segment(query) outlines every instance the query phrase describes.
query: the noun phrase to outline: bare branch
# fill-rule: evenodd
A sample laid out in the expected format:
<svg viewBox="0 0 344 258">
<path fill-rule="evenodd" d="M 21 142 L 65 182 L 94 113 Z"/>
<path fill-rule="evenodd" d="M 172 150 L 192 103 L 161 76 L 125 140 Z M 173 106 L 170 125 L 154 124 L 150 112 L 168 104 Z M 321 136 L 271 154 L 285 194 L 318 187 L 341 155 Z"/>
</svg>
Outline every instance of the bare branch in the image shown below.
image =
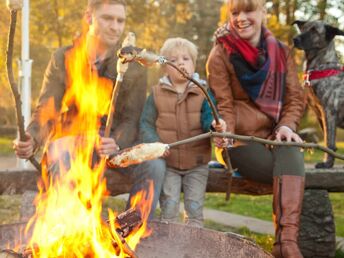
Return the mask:
<svg viewBox="0 0 344 258">
<path fill-rule="evenodd" d="M 331 155 L 336 158 L 344 160 L 344 155 L 339 154 L 328 148 L 315 143 L 307 143 L 285 142 L 281 142 L 269 140 L 253 136 L 246 136 L 229 133 L 208 132 L 197 136 L 191 137 L 187 139 L 169 144 L 171 148 L 176 146 L 193 142 L 201 140 L 209 137 L 223 137 L 246 142 L 256 142 L 268 145 L 275 146 L 293 146 L 302 148 L 307 149 L 317 149 L 327 153 Z"/>
<path fill-rule="evenodd" d="M 19 136 L 21 141 L 25 141 L 26 139 L 24 125 L 24 120 L 21 107 L 22 105 L 21 98 L 18 90 L 18 86 L 14 79 L 12 63 L 14 39 L 16 25 L 17 15 L 17 10 L 11 8 L 10 13 L 10 27 L 8 37 L 8 42 L 6 56 L 7 77 L 15 100 L 16 109 L 17 123 L 19 132 Z M 41 171 L 41 166 L 37 160 L 32 156 L 28 159 L 34 166 L 37 170 Z"/>
</svg>

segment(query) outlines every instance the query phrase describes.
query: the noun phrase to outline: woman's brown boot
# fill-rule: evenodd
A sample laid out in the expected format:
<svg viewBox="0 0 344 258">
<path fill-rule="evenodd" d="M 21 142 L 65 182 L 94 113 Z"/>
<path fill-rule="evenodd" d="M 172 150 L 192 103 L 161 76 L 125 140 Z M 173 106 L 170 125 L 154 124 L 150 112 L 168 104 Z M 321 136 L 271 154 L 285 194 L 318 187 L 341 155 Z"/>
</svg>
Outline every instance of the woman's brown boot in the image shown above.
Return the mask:
<svg viewBox="0 0 344 258">
<path fill-rule="evenodd" d="M 275 226 L 275 242 L 273 247 L 272 254 L 277 258 L 302 258 L 303 256 L 300 251 L 297 243 L 298 239 L 298 236 L 303 197 L 304 193 L 304 186 L 305 178 L 300 176 L 283 175 L 285 176 L 274 177 L 273 182 L 273 211 Z"/>
</svg>

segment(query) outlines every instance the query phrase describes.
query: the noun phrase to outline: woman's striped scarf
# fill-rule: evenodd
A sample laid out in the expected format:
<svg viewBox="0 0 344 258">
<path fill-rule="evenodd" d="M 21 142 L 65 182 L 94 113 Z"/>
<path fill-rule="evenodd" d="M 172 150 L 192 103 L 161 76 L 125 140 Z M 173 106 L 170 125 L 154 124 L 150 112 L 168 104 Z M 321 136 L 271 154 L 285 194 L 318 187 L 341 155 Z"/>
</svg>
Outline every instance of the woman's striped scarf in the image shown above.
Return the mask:
<svg viewBox="0 0 344 258">
<path fill-rule="evenodd" d="M 230 30 L 226 35 L 217 38 L 217 43 L 223 44 L 229 55 L 230 61 L 233 65 L 237 76 L 241 85 L 261 111 L 273 118 L 276 123 L 279 121 L 282 107 L 283 96 L 285 87 L 286 71 L 286 56 L 281 43 L 275 39 L 270 31 L 263 27 L 261 40 L 259 48 L 253 46 L 249 43 L 238 36 L 234 30 Z"/>
</svg>

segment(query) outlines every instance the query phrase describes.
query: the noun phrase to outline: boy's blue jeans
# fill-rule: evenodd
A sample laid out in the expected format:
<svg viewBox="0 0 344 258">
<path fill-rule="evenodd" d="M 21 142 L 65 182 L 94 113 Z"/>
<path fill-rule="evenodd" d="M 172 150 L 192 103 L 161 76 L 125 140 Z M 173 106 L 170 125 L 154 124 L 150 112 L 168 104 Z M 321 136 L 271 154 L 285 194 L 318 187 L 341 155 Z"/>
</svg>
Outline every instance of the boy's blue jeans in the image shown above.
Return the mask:
<svg viewBox="0 0 344 258">
<path fill-rule="evenodd" d="M 166 165 L 165 160 L 161 159 L 154 160 L 148 161 L 142 163 L 138 165 L 130 166 L 126 168 L 114 169 L 114 170 L 131 177 L 133 184 L 130 194 L 126 209 L 130 208 L 130 202 L 137 192 L 144 190 L 148 193 L 149 187 L 149 181 L 153 181 L 154 195 L 152 205 L 149 217 L 150 221 L 154 216 L 154 212 L 156 208 L 157 204 L 159 200 L 160 194 L 164 180 L 166 171 Z"/>
<path fill-rule="evenodd" d="M 203 207 L 208 176 L 209 170 L 207 165 L 204 165 L 185 171 L 178 170 L 168 167 L 160 198 L 161 210 L 161 221 L 178 221 L 179 215 L 180 196 L 182 188 L 184 193 L 184 198 L 185 220 L 186 224 L 197 227 L 203 227 Z"/>
</svg>

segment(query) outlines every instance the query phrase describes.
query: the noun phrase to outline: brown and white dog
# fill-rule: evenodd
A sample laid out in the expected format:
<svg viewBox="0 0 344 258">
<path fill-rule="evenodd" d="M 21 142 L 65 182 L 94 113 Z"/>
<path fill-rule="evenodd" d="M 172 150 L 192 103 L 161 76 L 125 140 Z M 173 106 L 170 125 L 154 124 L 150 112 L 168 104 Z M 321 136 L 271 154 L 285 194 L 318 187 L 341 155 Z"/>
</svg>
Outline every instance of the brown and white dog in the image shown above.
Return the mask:
<svg viewBox="0 0 344 258">
<path fill-rule="evenodd" d="M 340 63 L 336 53 L 334 39 L 336 35 L 344 36 L 344 31 L 329 25 L 321 21 L 298 21 L 293 22 L 299 27 L 301 33 L 293 39 L 295 47 L 305 51 L 307 64 L 304 76 L 305 86 L 308 86 L 308 102 L 314 110 L 316 114 L 324 133 L 324 140 L 327 147 L 336 151 L 336 127 L 344 128 L 344 66 Z M 326 154 L 323 162 L 316 164 L 316 168 L 331 168 L 334 164 L 334 157 Z"/>
</svg>

